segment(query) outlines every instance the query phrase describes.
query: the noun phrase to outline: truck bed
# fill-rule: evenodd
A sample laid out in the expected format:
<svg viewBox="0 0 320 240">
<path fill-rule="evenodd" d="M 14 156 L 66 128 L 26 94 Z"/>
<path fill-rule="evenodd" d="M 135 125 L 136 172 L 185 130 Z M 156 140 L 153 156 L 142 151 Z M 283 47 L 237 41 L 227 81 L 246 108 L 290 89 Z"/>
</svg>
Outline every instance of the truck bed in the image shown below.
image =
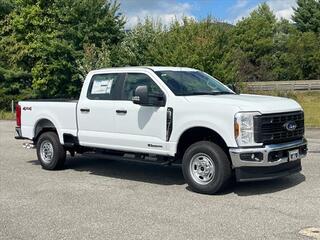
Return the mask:
<svg viewBox="0 0 320 240">
<path fill-rule="evenodd" d="M 78 100 L 58 99 L 44 99 L 38 100 L 29 100 L 18 102 L 21 107 L 21 130 L 23 137 L 31 139 L 35 137 L 37 125 L 44 119 L 48 119 L 54 126 L 58 130 L 61 143 L 63 143 L 63 134 L 71 134 L 75 136 L 77 135 L 77 120 L 76 113 Z"/>
</svg>

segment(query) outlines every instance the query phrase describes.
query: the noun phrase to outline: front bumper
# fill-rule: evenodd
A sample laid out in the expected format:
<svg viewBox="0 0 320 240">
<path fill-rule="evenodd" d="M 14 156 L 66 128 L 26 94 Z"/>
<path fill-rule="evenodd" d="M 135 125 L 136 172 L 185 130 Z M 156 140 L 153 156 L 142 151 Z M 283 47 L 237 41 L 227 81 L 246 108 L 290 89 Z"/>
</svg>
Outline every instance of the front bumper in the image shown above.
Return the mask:
<svg viewBox="0 0 320 240">
<path fill-rule="evenodd" d="M 306 156 L 307 152 L 307 141 L 304 139 L 300 140 L 294 141 L 293 142 L 276 144 L 266 145 L 262 147 L 252 148 L 230 148 L 229 150 L 232 163 L 234 170 L 235 168 L 236 177 L 237 181 L 245 181 L 262 180 L 271 179 L 288 175 L 297 172 L 301 171 L 301 163 L 300 159 Z M 289 161 L 288 151 L 292 150 L 296 150 L 297 148 L 299 151 L 299 159 L 293 161 Z"/>
</svg>

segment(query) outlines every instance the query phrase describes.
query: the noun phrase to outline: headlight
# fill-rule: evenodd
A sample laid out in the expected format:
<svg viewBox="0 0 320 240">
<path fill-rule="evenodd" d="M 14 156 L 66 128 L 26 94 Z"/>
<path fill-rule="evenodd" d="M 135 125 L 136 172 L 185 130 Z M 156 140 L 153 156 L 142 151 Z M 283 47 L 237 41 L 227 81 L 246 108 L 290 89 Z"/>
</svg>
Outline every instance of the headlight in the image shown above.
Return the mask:
<svg viewBox="0 0 320 240">
<path fill-rule="evenodd" d="M 235 115 L 234 131 L 235 133 L 235 138 L 239 146 L 247 146 L 262 145 L 254 142 L 254 116 L 261 115 L 259 112 L 240 112 Z"/>
</svg>

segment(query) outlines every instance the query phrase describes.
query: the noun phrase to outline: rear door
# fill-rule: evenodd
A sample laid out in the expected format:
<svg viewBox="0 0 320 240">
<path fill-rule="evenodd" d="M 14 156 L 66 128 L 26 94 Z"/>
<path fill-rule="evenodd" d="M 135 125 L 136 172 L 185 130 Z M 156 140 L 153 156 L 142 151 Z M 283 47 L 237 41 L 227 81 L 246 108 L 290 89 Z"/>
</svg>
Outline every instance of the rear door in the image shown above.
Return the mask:
<svg viewBox="0 0 320 240">
<path fill-rule="evenodd" d="M 116 114 L 115 119 L 117 134 L 118 132 L 117 139 L 118 144 L 129 150 L 134 151 L 156 153 L 166 153 L 166 107 L 144 106 L 132 103 L 132 97 L 134 96 L 134 92 L 137 86 L 146 85 L 149 90 L 149 94 L 165 94 L 152 78 L 147 73 L 133 73 L 127 72 L 123 85 L 122 96 L 122 101 L 116 102 Z"/>
<path fill-rule="evenodd" d="M 81 99 L 78 104 L 77 112 L 78 118 L 78 127 L 79 131 L 78 134 L 80 145 L 87 146 L 105 148 L 115 148 L 113 140 L 116 133 L 115 124 L 115 102 L 120 100 L 121 96 L 121 81 L 124 75 L 121 73 L 105 73 L 103 74 L 96 74 L 92 76 L 88 89 L 86 97 Z"/>
</svg>

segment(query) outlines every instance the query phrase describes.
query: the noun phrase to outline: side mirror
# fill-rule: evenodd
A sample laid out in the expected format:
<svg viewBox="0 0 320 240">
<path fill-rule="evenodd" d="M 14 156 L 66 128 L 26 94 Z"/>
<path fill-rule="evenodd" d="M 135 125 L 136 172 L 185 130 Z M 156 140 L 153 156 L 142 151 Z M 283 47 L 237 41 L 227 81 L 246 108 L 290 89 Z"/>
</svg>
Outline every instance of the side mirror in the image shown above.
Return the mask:
<svg viewBox="0 0 320 240">
<path fill-rule="evenodd" d="M 160 94 L 156 93 L 150 94 L 147 86 L 143 85 L 144 86 L 139 86 L 135 89 L 135 93 L 133 98 L 132 99 L 132 100 L 134 104 L 138 104 L 144 106 L 151 106 L 160 107 L 165 106 L 166 102 L 166 100 L 165 95 L 161 93 Z"/>
<path fill-rule="evenodd" d="M 235 84 L 227 84 L 227 87 L 233 91 L 238 94 L 240 93 L 240 91 L 236 86 Z"/>
<path fill-rule="evenodd" d="M 149 101 L 148 96 L 148 87 L 144 85 L 143 86 L 139 86 L 135 89 L 135 93 L 133 98 L 132 99 L 133 103 L 141 105 L 148 105 Z"/>
</svg>

